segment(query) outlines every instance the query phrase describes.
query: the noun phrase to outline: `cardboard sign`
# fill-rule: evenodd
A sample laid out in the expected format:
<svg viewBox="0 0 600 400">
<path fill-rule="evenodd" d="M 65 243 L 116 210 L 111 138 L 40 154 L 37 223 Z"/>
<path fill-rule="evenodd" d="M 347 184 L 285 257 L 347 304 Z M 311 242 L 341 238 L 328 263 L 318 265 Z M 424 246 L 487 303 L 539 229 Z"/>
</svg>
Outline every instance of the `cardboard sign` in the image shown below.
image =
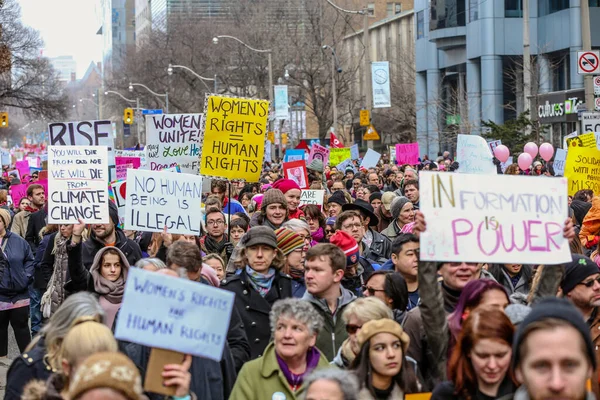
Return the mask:
<svg viewBox="0 0 600 400">
<path fill-rule="evenodd" d="M 152 348 L 150 352 L 144 383 L 144 391 L 149 392 L 163 394 L 171 397 L 175 395 L 178 386 L 163 386 L 164 379 L 162 375 L 165 365 L 172 364 L 182 364 L 185 356 L 183 353 L 156 348 Z"/>
<path fill-rule="evenodd" d="M 115 153 L 115 157 L 135 157 L 140 159 L 140 168 L 145 168 L 146 166 L 146 157 L 145 150 L 115 150 L 114 153 Z"/>
<path fill-rule="evenodd" d="M 160 171 L 138 170 L 128 170 L 125 228 L 138 231 L 160 232 L 167 226 L 169 233 L 200 236 L 201 217 L 199 212 L 202 198 L 202 177 L 198 175 L 182 174 Z"/>
<path fill-rule="evenodd" d="M 159 171 L 179 164 L 183 172 L 191 174 L 198 174 L 202 123 L 202 114 L 160 114 L 160 115 L 146 115 L 146 135 L 147 139 L 146 154 L 147 169 L 155 171 Z"/>
<path fill-rule="evenodd" d="M 126 213 L 126 181 L 122 180 L 111 182 L 109 188 L 109 197 L 112 202 L 117 206 L 119 218 L 119 226 L 123 229 Z"/>
<path fill-rule="evenodd" d="M 324 198 L 325 190 L 313 190 L 307 189 L 301 191 L 300 205 L 306 205 L 311 204 L 318 205 L 321 209 L 324 202 Z"/>
<path fill-rule="evenodd" d="M 329 149 L 316 143 L 314 143 L 311 148 L 308 160 L 308 164 L 314 160 L 315 159 L 322 161 L 324 166 L 328 164 L 329 160 L 329 153 L 330 153 Z"/>
<path fill-rule="evenodd" d="M 572 147 L 568 151 L 564 175 L 569 179 L 568 191 L 569 195 L 573 195 L 578 191 L 584 189 L 592 189 L 595 195 L 600 195 L 600 151 L 596 148 Z"/>
<path fill-rule="evenodd" d="M 558 264 L 572 260 L 568 240 L 563 237 L 564 222 L 567 217 L 567 182 L 566 178 L 542 179 L 538 177 L 507 175 L 453 174 L 442 172 L 422 172 L 420 174 L 420 207 L 426 218 L 436 222 L 427 226 L 427 230 L 421 234 L 421 259 L 430 261 L 507 263 L 526 264 Z"/>
<path fill-rule="evenodd" d="M 73 224 L 78 223 L 78 219 L 82 219 L 86 223 L 109 223 L 108 200 L 108 150 L 106 146 L 48 146 L 49 157 L 48 161 L 49 169 L 48 214 L 48 223 L 55 224 Z"/>
<path fill-rule="evenodd" d="M 408 144 L 396 144 L 396 164 L 401 165 L 408 164 L 413 166 L 419 163 L 419 143 L 410 143 Z"/>
<path fill-rule="evenodd" d="M 153 347 L 157 347 L 220 361 L 227 338 L 227 333 L 234 300 L 234 293 L 180 278 L 162 275 L 132 267 L 129 272 L 115 332 L 115 338 Z M 132 170 L 137 173 L 142 170 Z M 179 176 L 173 173 L 169 176 Z"/>
<path fill-rule="evenodd" d="M 559 148 L 557 148 L 556 151 L 554 159 L 553 164 L 554 171 L 556 176 L 564 176 L 566 160 L 567 156 L 567 151 Z"/>
<path fill-rule="evenodd" d="M 206 118 L 200 168 L 200 174 L 218 178 L 242 180 L 249 182 L 258 182 L 262 168 L 269 110 L 269 101 L 261 100 L 216 96 L 208 96 L 205 105 L 205 114 Z"/>
<path fill-rule="evenodd" d="M 285 152 L 284 158 L 284 162 L 291 162 L 295 161 L 304 160 L 306 159 L 306 152 L 302 149 L 287 149 Z"/>
<path fill-rule="evenodd" d="M 49 145 L 54 146 L 106 146 L 108 150 L 108 160 L 110 165 L 114 165 L 114 140 L 111 120 L 98 120 L 96 121 L 62 122 L 52 123 L 48 124 Z"/>
<path fill-rule="evenodd" d="M 330 148 L 329 163 L 331 165 L 337 166 L 338 165 L 342 162 L 346 160 L 351 159 L 351 152 L 350 148 Z"/>
<path fill-rule="evenodd" d="M 493 155 L 493 153 L 496 147 L 502 144 L 501 140 L 494 140 L 489 142 L 488 141 L 488 145 Z"/>
<path fill-rule="evenodd" d="M 377 152 L 372 149 L 368 149 L 368 150 L 363 159 L 361 163 L 359 168 L 363 168 L 367 169 L 375 167 L 379 161 L 381 157 L 381 154 Z"/>
<path fill-rule="evenodd" d="M 126 180 L 127 178 L 127 170 L 130 169 L 134 169 L 133 164 L 129 163 L 130 164 L 124 164 L 116 165 L 115 171 L 117 180 Z"/>
<path fill-rule="evenodd" d="M 301 161 L 297 161 L 285 163 L 282 164 L 284 176 L 286 179 L 290 179 L 294 181 L 298 184 L 301 189 L 308 189 L 308 177 L 307 172 L 306 165 L 304 161 L 300 160 Z"/>
<path fill-rule="evenodd" d="M 355 144 L 350 147 L 351 153 L 351 159 L 354 160 L 358 160 L 360 157 L 358 144 Z"/>
<path fill-rule="evenodd" d="M 352 165 L 352 160 L 348 159 L 343 161 L 336 166 L 337 170 L 343 172 L 344 174 L 346 169 L 349 165 L 352 168 L 353 172 L 357 172 L 356 171 L 353 164 Z"/>
<path fill-rule="evenodd" d="M 116 156 L 115 159 L 115 164 L 117 165 L 132 164 L 132 169 L 139 169 L 141 166 L 141 158 L 139 157 L 130 157 Z"/>
<path fill-rule="evenodd" d="M 459 164 L 459 168 L 458 172 L 462 173 L 479 174 L 497 174 L 496 166 L 493 163 L 493 157 L 487 142 L 481 136 L 475 135 L 467 135 L 459 134 L 457 141 L 457 153 L 456 160 Z"/>
<path fill-rule="evenodd" d="M 20 160 L 22 161 L 17 161 L 15 165 L 16 169 L 19 171 L 19 175 L 21 179 L 25 179 L 29 176 L 30 172 L 30 168 L 29 164 L 27 160 Z"/>
<path fill-rule="evenodd" d="M 10 151 L 7 149 L 2 148 L 0 151 L 1 153 L 1 164 L 4 166 L 10 166 L 11 162 L 11 158 Z"/>
</svg>

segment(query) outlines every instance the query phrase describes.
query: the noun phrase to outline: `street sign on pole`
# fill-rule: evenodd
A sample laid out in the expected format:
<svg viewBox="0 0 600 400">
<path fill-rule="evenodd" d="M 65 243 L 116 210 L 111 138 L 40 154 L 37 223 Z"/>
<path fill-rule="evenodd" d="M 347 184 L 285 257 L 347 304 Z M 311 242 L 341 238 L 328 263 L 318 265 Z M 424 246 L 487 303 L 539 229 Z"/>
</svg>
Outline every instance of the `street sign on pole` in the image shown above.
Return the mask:
<svg viewBox="0 0 600 400">
<path fill-rule="evenodd" d="M 593 80 L 594 84 L 594 95 L 600 95 L 600 76 L 595 76 Z"/>
<path fill-rule="evenodd" d="M 369 126 L 366 131 L 366 132 L 363 137 L 363 140 L 367 140 L 365 141 L 372 140 L 380 140 L 380 137 L 378 133 L 375 129 L 373 125 L 369 125 Z"/>
<path fill-rule="evenodd" d="M 360 126 L 369 126 L 370 124 L 370 111 L 366 109 L 362 109 L 361 111 L 360 109 Z"/>
<path fill-rule="evenodd" d="M 142 109 L 142 114 L 145 115 L 158 115 L 163 114 L 163 110 L 161 109 Z"/>
<path fill-rule="evenodd" d="M 600 132 L 600 113 L 592 112 L 586 112 L 581 115 L 581 121 L 582 133 L 591 132 Z"/>
<path fill-rule="evenodd" d="M 591 74 L 600 74 L 600 51 L 578 51 L 578 74 L 590 75 Z"/>
</svg>

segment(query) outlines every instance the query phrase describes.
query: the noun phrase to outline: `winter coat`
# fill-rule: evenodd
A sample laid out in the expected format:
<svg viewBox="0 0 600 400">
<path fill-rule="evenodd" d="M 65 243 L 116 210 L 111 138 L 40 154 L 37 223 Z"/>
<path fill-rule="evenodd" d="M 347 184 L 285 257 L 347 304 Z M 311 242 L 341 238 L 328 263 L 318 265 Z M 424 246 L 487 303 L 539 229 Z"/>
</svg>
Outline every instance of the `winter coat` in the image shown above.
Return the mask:
<svg viewBox="0 0 600 400">
<path fill-rule="evenodd" d="M 47 210 L 43 208 L 35 212 L 30 215 L 28 224 L 26 226 L 25 240 L 28 242 L 33 252 L 35 253 L 39 244 L 41 240 L 39 235 L 41 231 L 47 224 Z"/>
<path fill-rule="evenodd" d="M 373 236 L 373 240 L 371 246 L 367 247 L 363 242 L 363 252 L 362 256 L 367 259 L 373 262 L 380 264 L 384 263 L 391 258 L 391 247 L 392 243 L 389 239 L 380 233 L 370 228 L 369 229 Z"/>
<path fill-rule="evenodd" d="M 246 335 L 250 344 L 251 352 L 251 360 L 261 356 L 264 350 L 270 341 L 271 333 L 269 327 L 270 326 L 269 315 L 273 304 L 278 300 L 292 297 L 291 277 L 278 271 L 276 271 L 273 283 L 270 291 L 263 297 L 250 285 L 249 278 L 245 270 L 243 268 L 240 274 L 228 277 L 221 282 L 221 288 L 235 293 L 235 307 L 241 316 Z"/>
<path fill-rule="evenodd" d="M 594 345 L 595 355 L 597 363 L 600 362 L 600 307 L 595 307 L 591 317 L 588 323 L 590 327 L 591 338 Z M 600 399 L 600 367 L 593 373 L 592 386 L 592 390 L 595 395 L 597 399 Z"/>
<path fill-rule="evenodd" d="M 403 392 L 399 386 L 395 384 L 393 389 L 388 398 L 388 400 L 401 400 L 405 398 Z M 367 387 L 363 387 L 358 394 L 358 400 L 378 400 L 378 398 L 374 397 L 369 391 Z"/>
<path fill-rule="evenodd" d="M 241 371 L 231 394 L 230 400 L 248 400 L 279 399 L 292 400 L 304 398 L 302 396 L 306 389 L 304 383 L 299 387 L 297 391 L 293 392 L 278 363 L 276 355 L 274 343 L 270 343 L 265 350 L 262 357 L 249 362 L 245 364 Z M 323 369 L 328 368 L 331 366 L 322 352 L 316 369 Z"/>
<path fill-rule="evenodd" d="M 30 382 L 36 380 L 46 381 L 53 372 L 50 366 L 44 360 L 44 356 L 46 355 L 45 338 L 42 336 L 30 351 L 25 352 L 13 360 L 7 372 L 6 379 L 5 400 L 20 400 L 25 386 Z"/>
<path fill-rule="evenodd" d="M 116 240 L 114 247 L 120 250 L 126 257 L 130 265 L 133 265 L 142 258 L 141 250 L 138 244 L 133 240 L 127 238 L 122 230 L 115 228 Z M 98 251 L 106 246 L 105 243 L 96 238 L 95 234 L 92 231 L 90 238 L 82 244 L 81 257 L 85 268 L 89 271 L 92 265 L 95 256 Z"/>
<path fill-rule="evenodd" d="M 33 287 L 39 290 L 43 293 L 46 289 L 51 276 L 51 271 L 50 275 L 46 276 L 47 271 L 42 270 L 42 266 L 46 249 L 49 243 L 50 237 L 54 238 L 56 233 L 44 234 L 44 229 L 40 234 L 42 238 L 35 252 L 34 257 L 34 266 L 35 266 Z"/>
<path fill-rule="evenodd" d="M 24 239 L 26 238 L 28 223 L 31 213 L 30 211 L 22 211 L 16 214 L 12 221 L 11 227 L 11 231 L 15 234 L 19 236 Z"/>
<path fill-rule="evenodd" d="M 451 381 L 444 381 L 436 386 L 431 396 L 430 400 L 467 400 L 467 398 L 462 394 L 455 394 L 455 384 Z M 516 387 L 509 377 L 507 375 L 498 389 L 497 396 L 496 398 L 506 396 L 512 394 L 516 391 Z M 470 396 L 469 400 L 488 400 L 490 397 L 477 390 L 475 394 Z"/>
<path fill-rule="evenodd" d="M 326 301 L 315 297 L 307 291 L 302 299 L 309 301 L 323 318 L 324 322 L 323 328 L 319 333 L 316 343 L 317 348 L 323 352 L 329 361 L 333 361 L 336 356 L 339 349 L 344 341 L 349 337 L 345 327 L 345 323 L 342 318 L 342 314 L 347 305 L 354 301 L 357 297 L 350 291 L 340 286 L 341 295 L 338 299 L 338 305 L 334 313 L 331 312 Z"/>
<path fill-rule="evenodd" d="M 305 292 L 306 292 L 306 284 L 304 278 L 292 278 L 292 296 L 295 298 L 301 298 L 303 297 Z"/>
<path fill-rule="evenodd" d="M 2 241 L 3 253 L 0 257 L 0 272 L 2 276 L 0 283 L 0 301 L 14 303 L 17 301 L 29 298 L 28 287 L 33 282 L 34 266 L 34 259 L 33 254 L 29 246 L 25 240 L 19 236 L 7 230 L 6 234 Z"/>
<path fill-rule="evenodd" d="M 38 249 L 38 254 L 45 248 L 41 265 L 37 268 L 41 269 L 41 273 L 48 287 L 42 297 L 42 310 L 44 310 L 44 304 L 49 301 L 50 307 L 50 315 L 53 314 L 70 294 L 66 289 L 66 284 L 70 279 L 70 275 L 68 265 L 68 252 L 67 247 L 69 242 L 67 238 L 63 238 L 59 231 L 45 236 Z"/>
<path fill-rule="evenodd" d="M 375 213 L 379 220 L 379 223 L 377 227 L 377 231 L 383 234 L 383 231 L 390 225 L 393 220 L 393 218 L 391 215 L 389 218 L 382 214 L 381 207 L 375 211 Z"/>
<path fill-rule="evenodd" d="M 359 258 L 359 263 L 357 267 L 356 275 L 349 277 L 343 277 L 341 282 L 343 287 L 348 290 L 352 292 L 355 296 L 359 297 L 363 297 L 362 287 L 366 282 L 368 278 L 375 270 L 374 266 L 372 265 L 370 261 L 361 256 Z"/>
<path fill-rule="evenodd" d="M 507 291 L 510 297 L 511 296 L 516 293 L 520 293 L 526 296 L 529 295 L 531 287 L 531 281 L 533 274 L 533 268 L 529 265 L 523 265 L 521 269 L 520 276 L 516 286 L 514 286 L 509 275 L 501 264 L 494 264 L 489 267 L 488 273 L 489 271 L 496 281 L 502 285 Z"/>
</svg>

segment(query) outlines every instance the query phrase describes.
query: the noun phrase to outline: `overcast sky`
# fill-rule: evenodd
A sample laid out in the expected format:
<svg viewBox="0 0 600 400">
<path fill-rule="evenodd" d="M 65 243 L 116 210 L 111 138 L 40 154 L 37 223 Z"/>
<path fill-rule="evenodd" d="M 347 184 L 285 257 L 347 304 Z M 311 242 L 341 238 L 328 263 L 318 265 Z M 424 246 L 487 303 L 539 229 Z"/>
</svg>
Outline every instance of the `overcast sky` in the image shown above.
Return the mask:
<svg viewBox="0 0 600 400">
<path fill-rule="evenodd" d="M 77 79 L 82 77 L 91 61 L 102 61 L 102 44 L 101 35 L 95 35 L 100 27 L 100 18 L 97 12 L 100 2 L 96 0 L 18 0 L 22 10 L 22 17 L 24 24 L 28 25 L 39 31 L 45 43 L 44 55 L 51 57 L 70 55 L 77 61 Z"/>
</svg>

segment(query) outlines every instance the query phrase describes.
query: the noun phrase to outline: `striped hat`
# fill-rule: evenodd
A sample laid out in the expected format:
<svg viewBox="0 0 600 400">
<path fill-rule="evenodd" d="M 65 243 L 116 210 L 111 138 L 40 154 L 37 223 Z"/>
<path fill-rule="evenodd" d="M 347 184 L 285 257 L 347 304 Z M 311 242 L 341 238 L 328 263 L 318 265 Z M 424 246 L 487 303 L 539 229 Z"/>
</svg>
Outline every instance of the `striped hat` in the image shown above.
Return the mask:
<svg viewBox="0 0 600 400">
<path fill-rule="evenodd" d="M 301 236 L 292 230 L 288 228 L 282 228 L 284 227 L 274 230 L 277 240 L 277 246 L 286 256 L 295 250 L 304 247 L 305 243 Z"/>
<path fill-rule="evenodd" d="M 358 263 L 360 252 L 358 245 L 356 241 L 351 235 L 344 231 L 338 230 L 333 235 L 330 239 L 330 243 L 340 248 L 345 254 L 347 259 L 346 263 L 346 267 L 352 266 Z"/>
</svg>

